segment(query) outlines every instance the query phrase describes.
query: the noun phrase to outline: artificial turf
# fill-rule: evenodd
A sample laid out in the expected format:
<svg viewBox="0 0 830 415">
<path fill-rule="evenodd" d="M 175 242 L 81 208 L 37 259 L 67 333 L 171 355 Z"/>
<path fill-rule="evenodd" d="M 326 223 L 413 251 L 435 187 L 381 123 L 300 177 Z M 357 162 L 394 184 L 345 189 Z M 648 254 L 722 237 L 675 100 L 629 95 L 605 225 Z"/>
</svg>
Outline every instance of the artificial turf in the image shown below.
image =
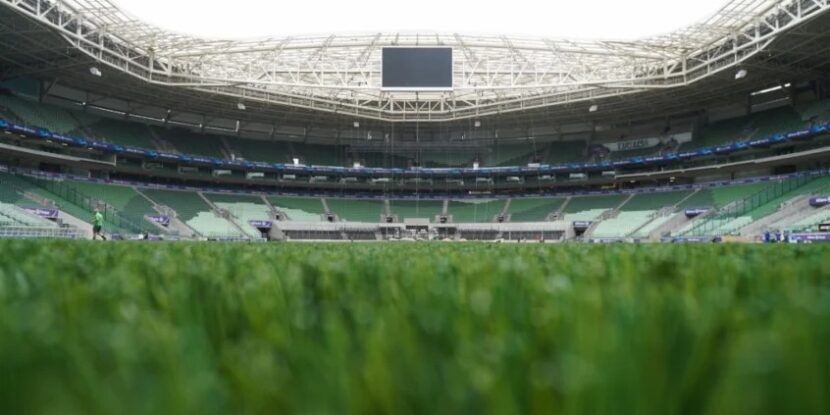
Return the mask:
<svg viewBox="0 0 830 415">
<path fill-rule="evenodd" d="M 0 241 L 0 412 L 7 414 L 240 413 L 526 414 L 827 414 L 830 408 L 830 247 L 741 245 L 523 245 L 462 243 L 304 244 L 138 243 Z"/>
</svg>

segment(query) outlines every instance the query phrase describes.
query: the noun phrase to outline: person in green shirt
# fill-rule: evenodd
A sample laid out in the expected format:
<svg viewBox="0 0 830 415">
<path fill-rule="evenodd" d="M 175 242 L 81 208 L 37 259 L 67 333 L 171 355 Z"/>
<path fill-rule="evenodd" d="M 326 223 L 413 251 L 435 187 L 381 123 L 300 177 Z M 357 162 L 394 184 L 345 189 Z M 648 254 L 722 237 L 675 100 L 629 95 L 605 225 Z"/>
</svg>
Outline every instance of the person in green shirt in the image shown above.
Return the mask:
<svg viewBox="0 0 830 415">
<path fill-rule="evenodd" d="M 93 224 L 93 240 L 95 240 L 96 236 L 100 236 L 102 240 L 107 240 L 103 233 L 102 234 L 102 229 L 104 218 L 98 209 L 95 209 L 94 213 Z"/>
</svg>

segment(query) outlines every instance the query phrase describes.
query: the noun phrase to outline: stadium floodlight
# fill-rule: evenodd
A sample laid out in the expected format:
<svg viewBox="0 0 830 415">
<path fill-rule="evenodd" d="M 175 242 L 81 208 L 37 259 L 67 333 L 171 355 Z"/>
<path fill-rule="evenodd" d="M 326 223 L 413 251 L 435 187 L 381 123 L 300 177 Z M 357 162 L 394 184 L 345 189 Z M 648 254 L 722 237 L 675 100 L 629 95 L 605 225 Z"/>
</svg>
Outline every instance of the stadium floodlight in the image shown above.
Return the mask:
<svg viewBox="0 0 830 415">
<path fill-rule="evenodd" d="M 474 124 L 475 128 L 477 128 L 481 127 L 481 121 L 479 120 L 475 120 Z"/>
<path fill-rule="evenodd" d="M 474 161 L 476 162 L 473 162 L 473 168 L 474 170 L 478 170 L 480 165 L 478 161 Z"/>
<path fill-rule="evenodd" d="M 359 128 L 360 126 L 360 125 L 359 121 L 354 121 L 353 123 L 353 127 L 355 128 Z"/>
<path fill-rule="evenodd" d="M 240 102 L 237 103 L 237 108 L 240 110 L 246 110 L 246 105 L 244 103 Z"/>
<path fill-rule="evenodd" d="M 94 66 L 89 68 L 89 72 L 94 76 L 100 77 L 102 76 L 102 72 L 96 67 L 95 68 Z"/>
<path fill-rule="evenodd" d="M 589 112 L 596 112 L 598 109 L 598 105 L 594 104 L 589 107 Z"/>
<path fill-rule="evenodd" d="M 293 163 L 294 166 L 298 166 L 300 163 L 300 162 L 299 158 L 294 158 L 292 159 Z"/>
<path fill-rule="evenodd" d="M 739 80 L 744 78 L 747 76 L 748 72 L 746 69 L 740 69 L 736 72 L 735 76 L 735 80 Z"/>
</svg>

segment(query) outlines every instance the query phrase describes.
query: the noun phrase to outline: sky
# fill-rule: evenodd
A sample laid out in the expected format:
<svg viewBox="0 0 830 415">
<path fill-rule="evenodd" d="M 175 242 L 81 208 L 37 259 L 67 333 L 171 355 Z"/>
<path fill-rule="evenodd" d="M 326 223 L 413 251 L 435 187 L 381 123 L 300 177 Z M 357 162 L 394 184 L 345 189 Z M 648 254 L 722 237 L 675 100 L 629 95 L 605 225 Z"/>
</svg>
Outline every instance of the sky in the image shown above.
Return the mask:
<svg viewBox="0 0 830 415">
<path fill-rule="evenodd" d="M 725 4 L 728 0 L 573 0 L 566 2 L 559 0 L 426 0 L 406 1 L 384 0 L 296 0 L 292 1 L 270 0 L 114 0 L 128 13 L 144 21 L 175 32 L 210 38 L 240 39 L 318 34 L 400 32 L 523 35 L 558 38 L 631 40 L 661 34 L 705 19 Z"/>
</svg>

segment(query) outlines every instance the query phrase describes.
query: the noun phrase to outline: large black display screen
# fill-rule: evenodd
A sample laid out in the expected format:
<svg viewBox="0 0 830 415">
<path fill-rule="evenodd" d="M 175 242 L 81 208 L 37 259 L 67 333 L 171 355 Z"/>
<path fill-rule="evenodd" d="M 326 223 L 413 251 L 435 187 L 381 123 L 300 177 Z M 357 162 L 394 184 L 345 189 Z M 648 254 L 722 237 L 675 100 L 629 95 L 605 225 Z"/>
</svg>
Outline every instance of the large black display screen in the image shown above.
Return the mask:
<svg viewBox="0 0 830 415">
<path fill-rule="evenodd" d="M 389 47 L 382 50 L 382 89 L 419 91 L 438 90 L 450 90 L 453 86 L 453 73 L 452 48 L 445 47 L 437 48 L 413 47 Z"/>
</svg>

